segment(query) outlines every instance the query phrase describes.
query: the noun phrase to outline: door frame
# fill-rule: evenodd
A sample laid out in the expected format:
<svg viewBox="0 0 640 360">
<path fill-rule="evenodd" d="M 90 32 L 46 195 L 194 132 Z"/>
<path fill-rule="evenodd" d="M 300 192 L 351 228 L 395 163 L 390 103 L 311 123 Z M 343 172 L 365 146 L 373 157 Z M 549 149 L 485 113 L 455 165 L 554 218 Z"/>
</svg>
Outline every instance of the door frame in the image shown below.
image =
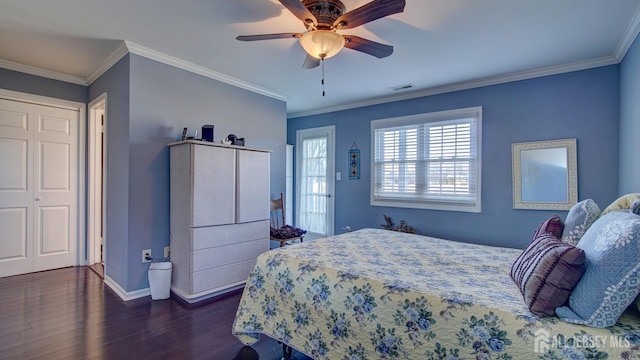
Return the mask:
<svg viewBox="0 0 640 360">
<path fill-rule="evenodd" d="M 102 260 L 106 266 L 106 226 L 107 222 L 106 215 L 106 187 L 107 171 L 106 167 L 107 155 L 107 134 L 106 130 L 107 118 L 107 93 L 103 93 L 89 103 L 88 107 L 89 111 L 89 117 L 87 133 L 88 144 L 87 171 L 88 182 L 87 187 L 87 264 L 91 265 L 99 262 L 99 250 L 97 247 L 100 226 L 99 222 L 102 221 L 102 231 L 103 245 Z M 97 138 L 100 129 L 98 125 L 100 114 L 104 115 L 104 122 L 102 130 L 103 138 L 102 143 L 103 163 L 98 163 L 97 156 L 99 144 Z M 98 206 L 97 195 L 102 192 L 102 219 L 96 210 Z M 98 174 L 102 175 L 100 181 L 97 180 Z M 99 172 L 99 167 L 102 167 L 102 172 Z"/>
<path fill-rule="evenodd" d="M 26 93 L 3 89 L 0 89 L 0 97 L 4 99 L 9 100 L 33 104 L 60 108 L 78 111 L 78 157 L 77 182 L 78 186 L 77 191 L 77 224 L 76 265 L 86 265 L 86 223 L 85 219 L 86 211 L 86 134 L 85 126 L 86 120 L 86 104 L 80 102 Z"/>
<path fill-rule="evenodd" d="M 327 132 L 328 141 L 327 144 L 327 194 L 330 195 L 328 203 L 327 216 L 327 236 L 333 236 L 335 232 L 334 228 L 335 220 L 335 142 L 336 134 L 335 125 L 296 130 L 296 137 L 295 152 L 296 156 L 295 181 L 295 219 L 297 226 L 299 226 L 300 212 L 300 193 L 301 189 L 300 185 L 302 153 L 301 141 L 304 135 L 312 133 L 323 132 Z"/>
<path fill-rule="evenodd" d="M 293 164 L 295 146 L 290 144 L 286 144 L 285 171 L 285 205 L 284 203 L 285 211 L 285 224 L 293 224 L 293 213 L 294 215 L 293 206 L 294 193 L 293 188 L 294 179 Z"/>
</svg>

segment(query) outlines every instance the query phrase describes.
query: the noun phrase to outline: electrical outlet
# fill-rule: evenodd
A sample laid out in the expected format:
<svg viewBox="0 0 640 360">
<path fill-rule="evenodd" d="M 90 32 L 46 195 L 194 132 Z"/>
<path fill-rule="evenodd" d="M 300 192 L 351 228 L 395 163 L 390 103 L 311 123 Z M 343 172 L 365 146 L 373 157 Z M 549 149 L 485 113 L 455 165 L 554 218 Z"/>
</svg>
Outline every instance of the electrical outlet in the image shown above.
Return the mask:
<svg viewBox="0 0 640 360">
<path fill-rule="evenodd" d="M 142 251 L 142 262 L 145 263 L 151 262 L 151 249 L 147 249 Z"/>
<path fill-rule="evenodd" d="M 171 254 L 170 248 L 171 247 L 168 246 L 164 247 L 164 258 L 170 258 L 170 252 Z"/>
</svg>

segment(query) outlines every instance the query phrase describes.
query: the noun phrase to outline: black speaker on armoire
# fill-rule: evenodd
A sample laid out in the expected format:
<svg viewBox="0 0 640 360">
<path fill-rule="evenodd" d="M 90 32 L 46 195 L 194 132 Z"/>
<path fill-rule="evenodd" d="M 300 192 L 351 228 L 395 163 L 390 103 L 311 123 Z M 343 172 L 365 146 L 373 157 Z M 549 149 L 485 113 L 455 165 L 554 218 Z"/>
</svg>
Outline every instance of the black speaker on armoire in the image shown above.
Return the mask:
<svg viewBox="0 0 640 360">
<path fill-rule="evenodd" d="M 204 141 L 213 142 L 214 140 L 214 125 L 205 125 L 203 126 L 202 127 L 202 140 Z"/>
</svg>

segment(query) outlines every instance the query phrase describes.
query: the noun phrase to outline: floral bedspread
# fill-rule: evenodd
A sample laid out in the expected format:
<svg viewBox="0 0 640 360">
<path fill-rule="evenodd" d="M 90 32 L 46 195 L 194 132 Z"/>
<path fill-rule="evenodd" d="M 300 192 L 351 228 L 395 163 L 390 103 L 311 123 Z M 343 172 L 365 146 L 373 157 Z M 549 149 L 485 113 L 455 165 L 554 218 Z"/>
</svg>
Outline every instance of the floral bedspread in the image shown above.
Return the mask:
<svg viewBox="0 0 640 360">
<path fill-rule="evenodd" d="M 566 323 L 556 317 L 541 319 L 530 314 L 509 274 L 511 264 L 522 250 L 461 243 L 428 237 L 376 229 L 364 229 L 358 231 L 272 250 L 261 255 L 246 284 L 233 326 L 233 332 L 245 345 L 252 345 L 263 334 L 280 341 L 315 359 L 349 360 L 406 359 L 640 359 L 640 315 L 635 307 L 628 310 L 614 327 L 601 329 Z"/>
</svg>

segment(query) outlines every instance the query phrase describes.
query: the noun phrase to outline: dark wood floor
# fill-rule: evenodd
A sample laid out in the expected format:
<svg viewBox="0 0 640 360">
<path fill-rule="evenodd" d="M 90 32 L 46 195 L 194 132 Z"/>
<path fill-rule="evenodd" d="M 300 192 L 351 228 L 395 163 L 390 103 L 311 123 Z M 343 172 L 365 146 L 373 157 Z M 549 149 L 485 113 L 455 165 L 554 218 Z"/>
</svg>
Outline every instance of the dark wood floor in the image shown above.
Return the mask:
<svg viewBox="0 0 640 360">
<path fill-rule="evenodd" d="M 276 341 L 265 337 L 251 348 L 245 347 L 231 334 L 231 328 L 240 297 L 240 292 L 194 308 L 174 299 L 152 301 L 150 297 L 124 302 L 104 284 L 101 278 L 87 267 L 75 267 L 10 277 L 0 278 L 0 359 L 191 359 L 276 360 L 282 357 L 282 348 Z"/>
</svg>

